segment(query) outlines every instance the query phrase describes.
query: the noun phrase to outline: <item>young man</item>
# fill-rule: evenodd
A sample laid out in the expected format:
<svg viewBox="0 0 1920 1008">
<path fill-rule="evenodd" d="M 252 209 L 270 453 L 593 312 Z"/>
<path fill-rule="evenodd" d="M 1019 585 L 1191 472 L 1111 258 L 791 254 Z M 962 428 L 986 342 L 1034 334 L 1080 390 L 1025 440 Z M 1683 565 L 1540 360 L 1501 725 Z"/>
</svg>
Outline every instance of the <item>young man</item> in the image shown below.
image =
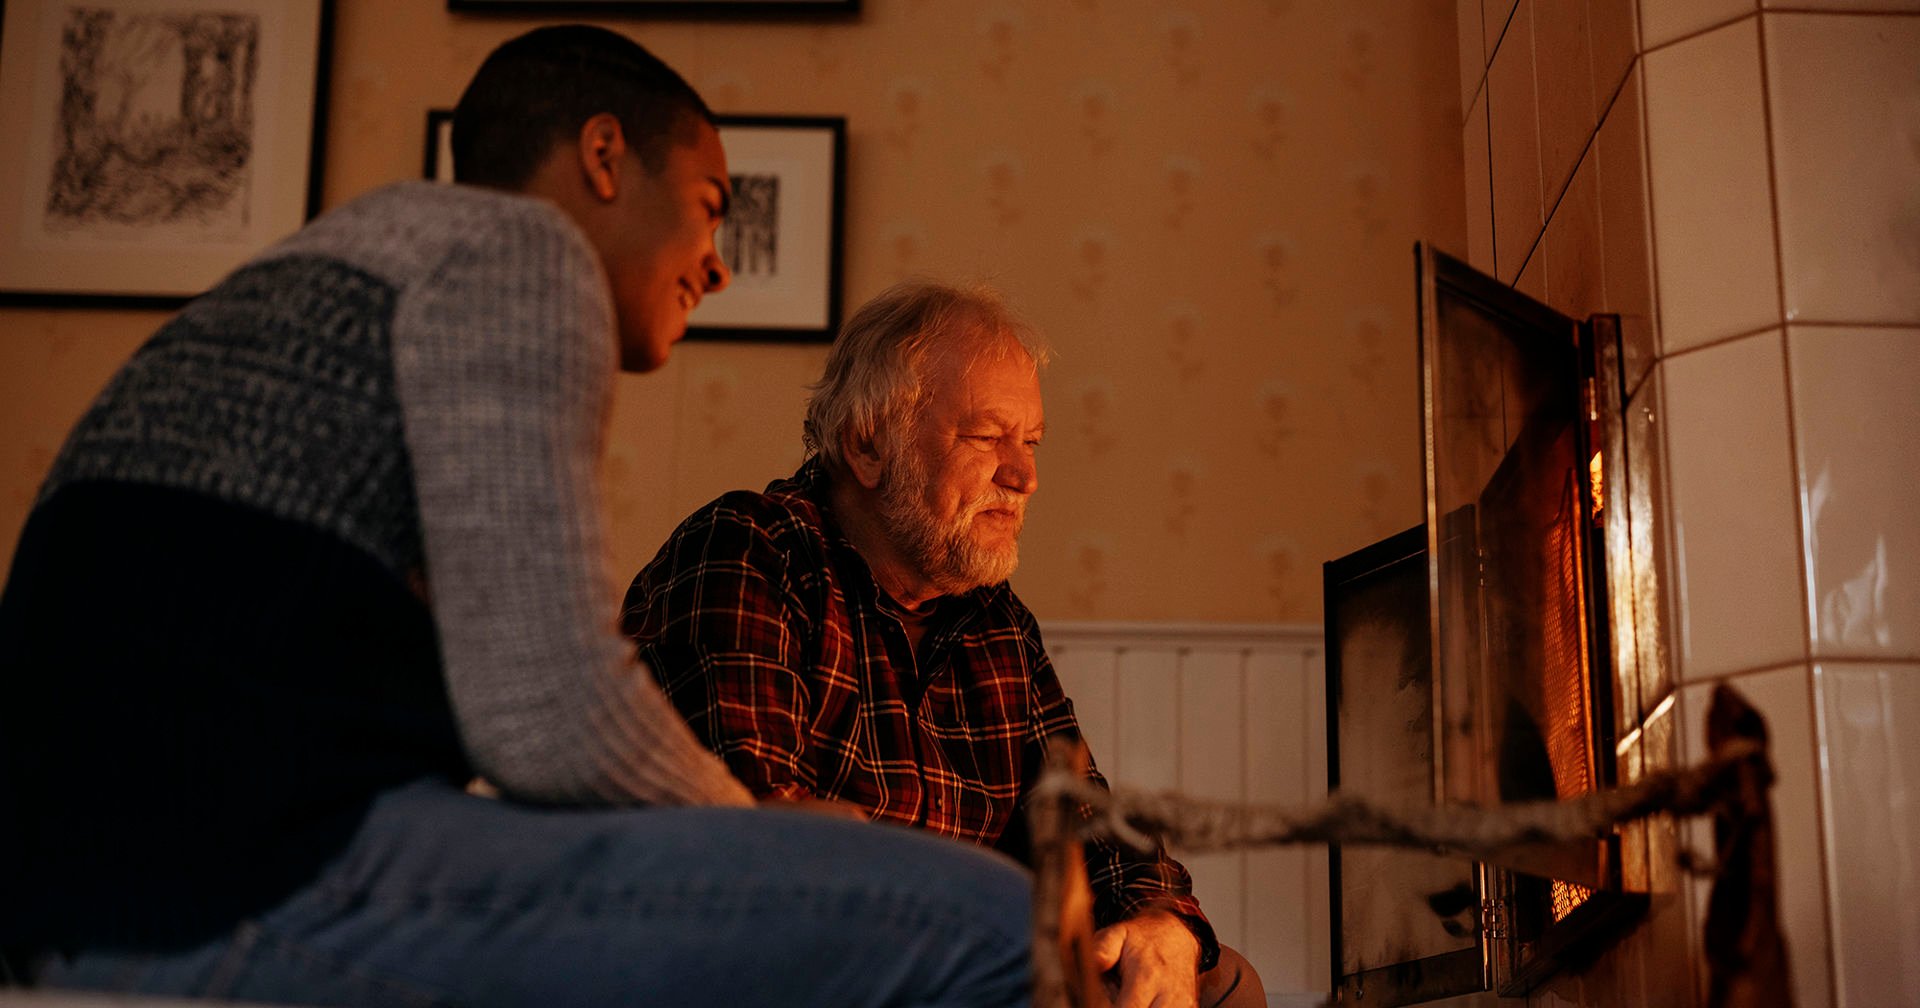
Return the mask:
<svg viewBox="0 0 1920 1008">
<path fill-rule="evenodd" d="M 1020 805 L 1036 781 L 1048 740 L 1080 734 L 1031 614 L 1005 583 L 1015 569 L 1026 505 L 1037 488 L 1037 451 L 1045 428 L 1038 376 L 1044 355 L 1032 333 L 988 293 L 913 282 L 887 291 L 857 312 L 837 339 L 809 405 L 804 434 L 812 457 L 792 479 L 776 481 L 764 493 L 730 492 L 688 518 L 635 581 L 627 597 L 626 629 L 694 729 L 756 794 L 848 802 L 875 818 L 1018 854 L 1025 840 Z M 1092 844 L 1087 855 L 1099 930 L 1095 944 L 1124 1005 L 1265 1004 L 1261 986 L 1243 957 L 1219 947 L 1179 863 Z"/>
<path fill-rule="evenodd" d="M 397 184 L 336 209 L 240 269 L 162 328 L 119 373 L 71 434 L 29 518 L 0 607 L 0 941 L 14 981 L 251 1000 L 351 1004 L 1015 1004 L 1025 1001 L 1028 881 L 1014 866 L 959 846 L 834 818 L 751 809 L 752 795 L 690 734 L 611 625 L 597 470 L 616 362 L 643 371 L 663 362 L 697 301 L 729 280 L 712 238 L 730 195 L 725 159 L 706 106 L 672 70 L 619 34 L 577 26 L 536 30 L 496 49 L 460 99 L 453 142 L 463 185 Z M 505 799 L 469 797 L 461 785 L 479 774 Z"/>
</svg>

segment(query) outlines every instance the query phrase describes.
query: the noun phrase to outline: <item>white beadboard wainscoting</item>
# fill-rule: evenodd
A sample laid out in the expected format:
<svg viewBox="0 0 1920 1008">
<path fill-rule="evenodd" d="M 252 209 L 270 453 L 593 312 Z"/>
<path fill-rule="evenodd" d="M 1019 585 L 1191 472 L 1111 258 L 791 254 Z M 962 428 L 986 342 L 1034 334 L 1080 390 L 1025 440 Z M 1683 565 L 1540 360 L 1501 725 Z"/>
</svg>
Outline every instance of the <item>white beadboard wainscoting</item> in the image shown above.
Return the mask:
<svg viewBox="0 0 1920 1008">
<path fill-rule="evenodd" d="M 1153 790 L 1177 790 L 1195 797 L 1294 805 L 1320 800 L 1327 792 L 1326 711 L 1322 628 L 1308 625 L 1051 622 L 1041 626 L 1048 650 L 1101 771 L 1116 785 Z M 1296 846 L 1190 856 L 1174 851 L 1194 876 L 1196 893 L 1222 941 L 1241 951 L 1258 969 L 1273 1007 L 1319 1005 L 1330 987 L 1328 867 L 1325 847 Z"/>
</svg>

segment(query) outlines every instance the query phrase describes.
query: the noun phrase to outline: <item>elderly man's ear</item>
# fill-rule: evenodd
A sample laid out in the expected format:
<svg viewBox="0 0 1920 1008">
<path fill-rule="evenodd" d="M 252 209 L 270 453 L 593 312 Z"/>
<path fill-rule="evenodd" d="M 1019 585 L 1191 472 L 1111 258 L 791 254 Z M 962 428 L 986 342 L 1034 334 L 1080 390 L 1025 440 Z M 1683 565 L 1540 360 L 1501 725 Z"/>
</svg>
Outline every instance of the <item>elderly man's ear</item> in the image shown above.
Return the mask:
<svg viewBox="0 0 1920 1008">
<path fill-rule="evenodd" d="M 843 436 L 843 454 L 855 480 L 868 490 L 876 490 L 880 486 L 885 467 L 882 453 L 877 443 L 877 438 L 870 436 L 863 437 L 856 433 L 849 432 Z"/>
</svg>

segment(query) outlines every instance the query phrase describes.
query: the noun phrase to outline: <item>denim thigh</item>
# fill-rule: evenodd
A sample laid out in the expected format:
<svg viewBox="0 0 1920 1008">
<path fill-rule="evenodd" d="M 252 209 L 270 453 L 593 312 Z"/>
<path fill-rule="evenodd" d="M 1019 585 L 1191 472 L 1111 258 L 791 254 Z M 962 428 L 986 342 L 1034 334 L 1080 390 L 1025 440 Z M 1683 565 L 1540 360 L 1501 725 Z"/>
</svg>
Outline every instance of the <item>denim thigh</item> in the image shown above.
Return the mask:
<svg viewBox="0 0 1920 1008">
<path fill-rule="evenodd" d="M 217 942 L 173 956 L 91 952 L 49 966 L 48 985 L 117 989 L 258 1001 L 387 1006 L 536 1004 L 543 1008 L 623 1002 L 653 1005 L 1021 1005 L 1028 999 L 1030 879 L 1004 857 L 903 828 L 769 809 L 664 808 L 599 810 L 541 808 L 471 796 L 442 784 L 418 783 L 380 797 L 349 848 L 306 889 Z"/>
</svg>

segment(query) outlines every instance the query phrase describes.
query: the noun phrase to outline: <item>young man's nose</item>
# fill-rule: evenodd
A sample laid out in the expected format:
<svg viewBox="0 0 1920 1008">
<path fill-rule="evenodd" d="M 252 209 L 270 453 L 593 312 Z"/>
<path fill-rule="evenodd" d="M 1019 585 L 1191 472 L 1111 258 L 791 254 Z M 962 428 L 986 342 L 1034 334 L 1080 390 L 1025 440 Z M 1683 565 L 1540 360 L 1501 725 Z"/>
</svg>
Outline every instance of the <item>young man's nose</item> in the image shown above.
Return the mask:
<svg viewBox="0 0 1920 1008">
<path fill-rule="evenodd" d="M 714 293 L 725 289 L 730 284 L 732 273 L 717 249 L 709 252 L 705 262 L 705 273 L 706 293 Z"/>
</svg>

